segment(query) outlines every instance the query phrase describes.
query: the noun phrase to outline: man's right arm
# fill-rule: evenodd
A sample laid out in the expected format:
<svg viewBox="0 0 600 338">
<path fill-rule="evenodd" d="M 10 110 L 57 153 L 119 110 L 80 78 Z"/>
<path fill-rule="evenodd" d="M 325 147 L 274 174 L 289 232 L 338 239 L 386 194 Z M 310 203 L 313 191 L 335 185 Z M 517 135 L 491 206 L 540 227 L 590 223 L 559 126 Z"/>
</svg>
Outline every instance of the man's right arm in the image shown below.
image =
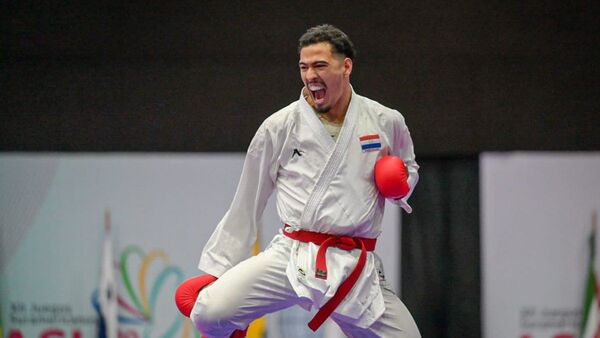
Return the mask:
<svg viewBox="0 0 600 338">
<path fill-rule="evenodd" d="M 198 267 L 205 272 L 218 277 L 239 262 L 250 256 L 251 249 L 257 237 L 258 226 L 261 226 L 263 212 L 267 202 L 274 189 L 276 174 L 274 160 L 273 143 L 265 122 L 262 124 L 255 135 L 249 147 L 245 160 L 240 180 L 234 197 L 230 207 L 220 222 L 205 246 L 202 253 Z"/>
</svg>

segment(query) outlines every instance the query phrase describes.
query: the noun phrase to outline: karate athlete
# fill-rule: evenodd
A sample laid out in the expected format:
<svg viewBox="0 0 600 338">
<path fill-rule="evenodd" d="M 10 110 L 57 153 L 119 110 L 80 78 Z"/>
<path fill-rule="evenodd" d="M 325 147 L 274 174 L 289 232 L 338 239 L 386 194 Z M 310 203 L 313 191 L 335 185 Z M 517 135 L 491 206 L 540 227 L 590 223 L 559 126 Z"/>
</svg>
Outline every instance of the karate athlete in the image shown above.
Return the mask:
<svg viewBox="0 0 600 338">
<path fill-rule="evenodd" d="M 239 184 L 231 205 L 204 248 L 198 267 L 208 274 L 203 276 L 202 288 L 193 306 L 190 317 L 205 337 L 241 337 L 251 321 L 271 312 L 298 305 L 308 310 L 312 308 L 321 309 L 308 326 L 315 331 L 326 318 L 332 318 L 348 337 L 421 337 L 411 314 L 378 273 L 383 270 L 379 259 L 373 252 L 376 240 L 380 236 L 385 200 L 374 184 L 374 168 L 377 160 L 387 155 L 395 155 L 405 162 L 409 192 L 403 197 L 392 201 L 410 213 L 412 208 L 406 203 L 418 179 L 412 141 L 403 117 L 400 113 L 354 92 L 350 82 L 355 51 L 352 43 L 345 33 L 329 24 L 309 28 L 299 41 L 299 70 L 304 85 L 298 100 L 270 116 L 260 126 L 249 146 Z M 263 252 L 256 256 L 247 258 L 255 241 L 263 212 L 268 199 L 275 190 L 277 195 L 276 206 L 282 222 L 282 229 Z"/>
</svg>

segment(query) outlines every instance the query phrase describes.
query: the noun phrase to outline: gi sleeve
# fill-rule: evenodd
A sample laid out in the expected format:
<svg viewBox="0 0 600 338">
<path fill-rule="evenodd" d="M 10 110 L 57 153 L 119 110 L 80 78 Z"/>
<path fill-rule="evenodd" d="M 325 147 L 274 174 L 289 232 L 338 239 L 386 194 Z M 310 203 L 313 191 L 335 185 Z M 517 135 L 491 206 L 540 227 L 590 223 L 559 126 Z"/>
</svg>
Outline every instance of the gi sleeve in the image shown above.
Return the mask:
<svg viewBox="0 0 600 338">
<path fill-rule="evenodd" d="M 244 259 L 250 256 L 251 249 L 257 237 L 257 231 L 262 222 L 262 216 L 267 202 L 274 189 L 274 184 L 276 176 L 276 167 L 273 163 L 273 145 L 265 123 L 263 123 L 252 140 L 246 156 L 240 180 L 237 189 L 230 207 L 218 225 L 203 249 L 198 266 L 200 270 L 218 277 L 226 271 Z"/>
<path fill-rule="evenodd" d="M 400 205 L 407 213 L 411 213 L 412 209 L 408 202 L 408 200 L 414 190 L 419 178 L 418 173 L 419 166 L 416 161 L 415 158 L 414 148 L 410 133 L 406 124 L 403 116 L 398 112 L 394 121 L 394 126 L 393 133 L 394 133 L 392 149 L 391 150 L 393 155 L 400 157 L 404 162 L 408 170 L 409 175 L 408 182 L 410 189 L 407 195 L 401 199 L 393 200 L 390 202 Z"/>
</svg>

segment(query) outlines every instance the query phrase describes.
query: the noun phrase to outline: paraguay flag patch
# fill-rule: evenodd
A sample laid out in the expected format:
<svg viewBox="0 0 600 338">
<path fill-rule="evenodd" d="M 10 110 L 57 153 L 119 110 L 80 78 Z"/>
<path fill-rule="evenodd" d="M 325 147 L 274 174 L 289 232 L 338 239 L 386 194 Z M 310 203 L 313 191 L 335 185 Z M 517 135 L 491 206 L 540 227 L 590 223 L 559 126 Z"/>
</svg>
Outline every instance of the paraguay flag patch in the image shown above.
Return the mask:
<svg viewBox="0 0 600 338">
<path fill-rule="evenodd" d="M 361 146 L 363 152 L 375 151 L 380 149 L 381 148 L 381 144 L 380 137 L 377 133 L 372 135 L 368 135 L 360 136 L 359 138 Z"/>
</svg>

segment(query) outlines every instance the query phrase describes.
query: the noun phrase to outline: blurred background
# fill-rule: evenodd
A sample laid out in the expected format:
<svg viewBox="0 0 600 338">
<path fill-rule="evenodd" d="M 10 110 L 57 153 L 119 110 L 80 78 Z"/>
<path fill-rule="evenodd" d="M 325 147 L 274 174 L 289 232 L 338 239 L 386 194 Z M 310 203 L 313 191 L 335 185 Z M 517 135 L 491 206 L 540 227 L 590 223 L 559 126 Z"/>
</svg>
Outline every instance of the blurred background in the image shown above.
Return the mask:
<svg viewBox="0 0 600 338">
<path fill-rule="evenodd" d="M 600 204 L 599 174 L 600 126 L 600 4 L 589 1 L 558 1 L 483 3 L 329 1 L 325 2 L 239 2 L 201 1 L 80 3 L 49 1 L 3 1 L 0 6 L 2 22 L 1 57 L 0 187 L 2 218 L 2 332 L 12 338 L 18 328 L 26 336 L 43 334 L 49 325 L 63 327 L 62 336 L 74 336 L 73 323 L 38 320 L 42 314 L 75 311 L 79 307 L 89 307 L 90 315 L 77 322 L 84 326 L 95 324 L 87 288 L 76 307 L 54 298 L 39 304 L 25 296 L 26 269 L 45 264 L 32 249 L 44 243 L 47 232 L 33 233 L 36 226 L 56 235 L 49 227 L 67 224 L 56 210 L 74 211 L 73 188 L 78 194 L 99 196 L 92 216 L 81 209 L 63 236 L 90 239 L 93 264 L 74 264 L 71 269 L 89 269 L 88 284 L 97 287 L 105 208 L 110 207 L 114 219 L 120 207 L 136 226 L 122 224 L 116 234 L 116 251 L 126 250 L 136 231 L 151 233 L 160 228 L 162 241 L 196 225 L 180 222 L 181 228 L 162 229 L 172 218 L 159 224 L 147 208 L 164 206 L 168 195 L 187 200 L 168 216 L 195 209 L 188 219 L 206 218 L 199 236 L 208 236 L 218 221 L 207 216 L 204 208 L 212 208 L 222 216 L 234 192 L 244 152 L 262 120 L 298 97 L 302 86 L 297 65 L 297 40 L 308 27 L 328 22 L 347 32 L 358 50 L 351 81 L 356 92 L 402 112 L 414 140 L 421 181 L 410 201 L 415 211 L 398 217 L 397 289 L 426 337 L 554 337 L 580 331 L 588 254 L 587 238 Z M 486 258 L 515 262 L 560 248 L 557 260 L 569 257 L 563 264 L 544 261 L 548 268 L 535 277 L 547 282 L 546 296 L 529 300 L 524 297 L 537 288 L 529 286 L 509 297 L 502 288 L 486 303 L 487 281 L 516 273 L 509 267 L 486 276 Z M 231 179 L 215 207 L 186 199 L 206 194 L 206 204 L 218 186 L 206 184 Z M 191 274 L 205 238 L 201 237 L 197 247 L 177 262 L 186 268 L 178 276 Z M 521 232 L 531 214 L 550 217 L 535 219 L 539 231 Z M 185 325 L 163 324 L 170 335 L 189 335 Z M 191 191 L 180 195 L 185 183 L 149 184 L 161 180 L 170 183 L 174 176 L 184 177 Z M 513 328 L 505 333 L 486 320 L 486 314 Z M 140 299 L 137 317 L 149 319 L 150 298 L 145 306 Z M 134 243 L 148 250 L 165 244 L 157 239 Z M 146 328 L 122 334 L 154 336 L 161 335 Z M 486 229 L 505 229 L 501 234 L 489 231 L 490 239 L 506 240 L 487 244 Z M 503 286 L 525 286 L 522 274 Z M 547 238 L 549 221 L 557 221 L 555 237 Z M 550 294 L 566 296 L 555 303 L 541 301 Z M 223 172 L 224 176 L 212 177 L 206 167 Z M 506 318 L 485 309 L 506 309 Z M 87 216 L 91 232 L 79 227 Z M 566 246 L 564 239 L 575 233 L 579 236 Z M 554 209 L 571 218 L 557 220 Z M 542 204 L 543 196 L 561 197 Z M 230 168 L 214 164 L 224 158 Z M 148 180 L 131 183 L 141 176 Z"/>
</svg>

